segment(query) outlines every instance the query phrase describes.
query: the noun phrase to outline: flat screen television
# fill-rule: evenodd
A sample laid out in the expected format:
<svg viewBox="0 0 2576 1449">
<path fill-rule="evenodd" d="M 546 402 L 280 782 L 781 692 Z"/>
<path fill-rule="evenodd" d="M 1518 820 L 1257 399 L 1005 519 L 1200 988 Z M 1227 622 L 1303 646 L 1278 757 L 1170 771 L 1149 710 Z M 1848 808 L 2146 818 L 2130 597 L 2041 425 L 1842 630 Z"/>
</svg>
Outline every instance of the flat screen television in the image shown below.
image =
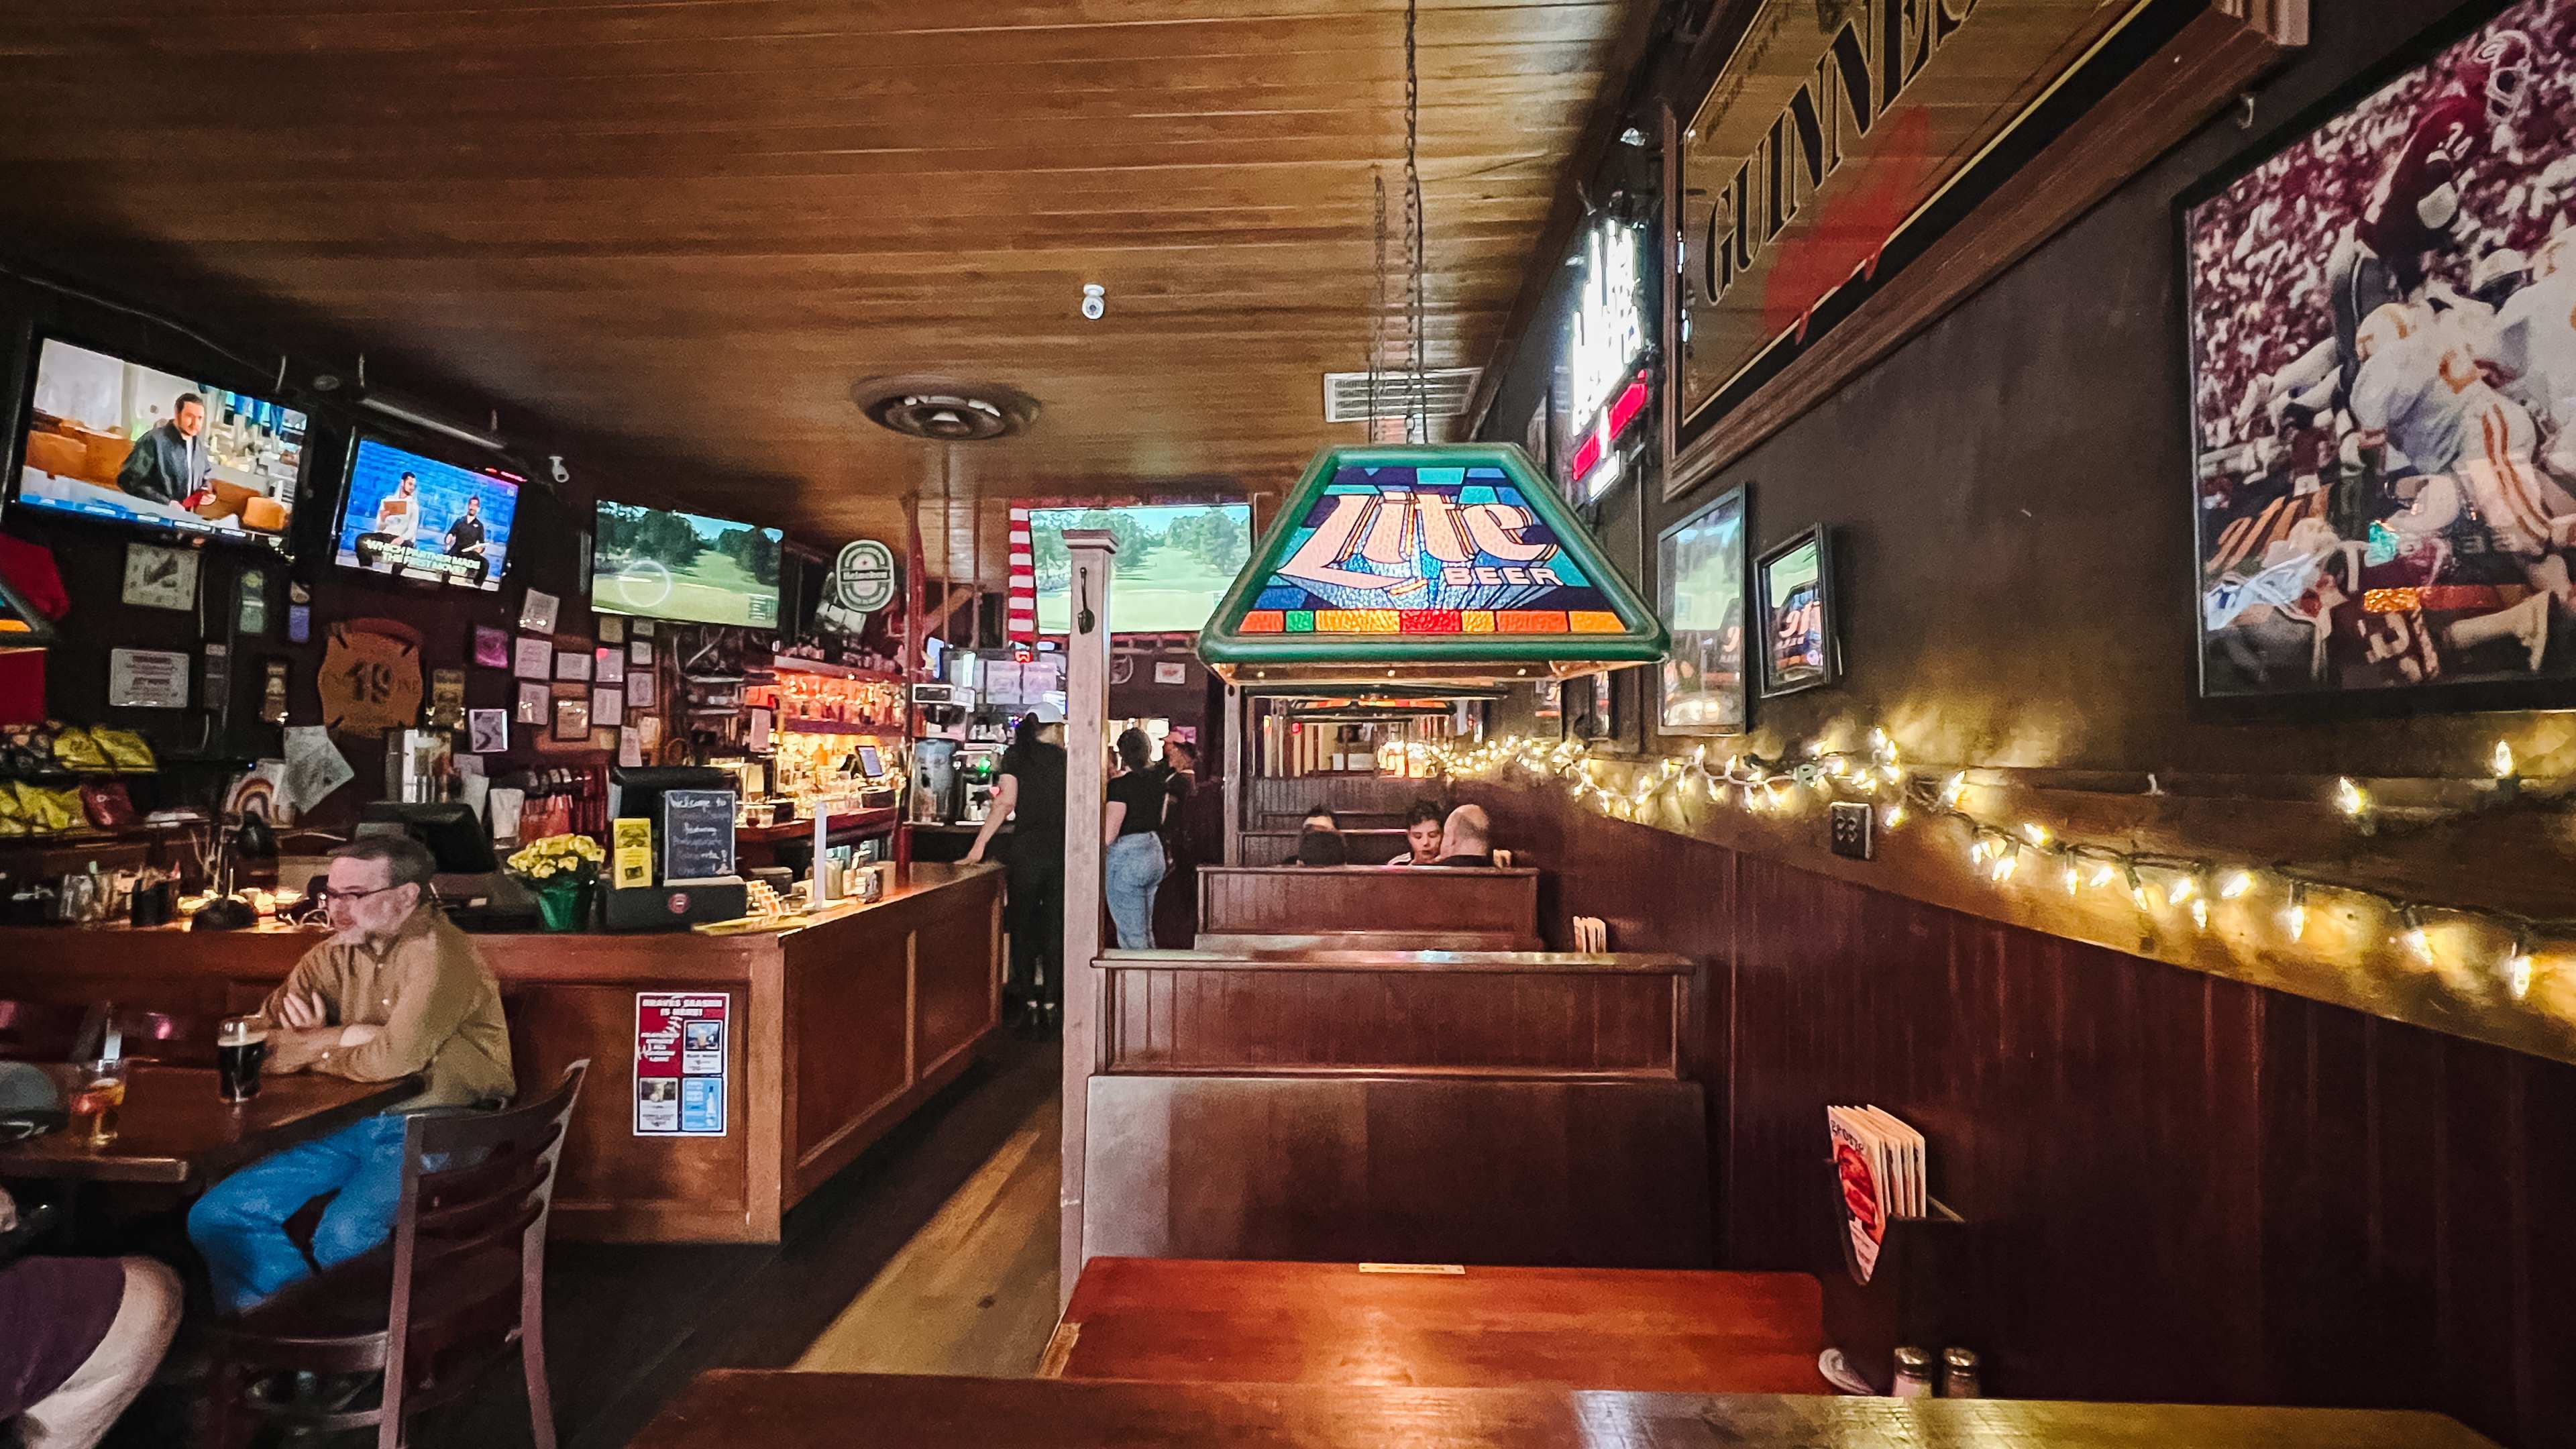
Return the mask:
<svg viewBox="0 0 2576 1449">
<path fill-rule="evenodd" d="M 1250 556 L 1251 508 L 1245 503 L 1032 509 L 1030 517 L 1039 631 L 1048 634 L 1069 634 L 1072 618 L 1070 564 L 1062 537 L 1068 530 L 1099 529 L 1112 533 L 1118 542 L 1108 614 L 1112 633 L 1194 632 L 1201 629 Z"/>
<path fill-rule="evenodd" d="M 353 447 L 337 533 L 335 559 L 342 566 L 391 576 L 496 592 L 505 571 L 521 483 L 507 474 L 461 468 L 363 435 Z"/>
<path fill-rule="evenodd" d="M 593 608 L 599 612 L 721 625 L 774 629 L 779 622 L 783 532 L 679 511 L 602 501 L 597 506 L 591 587 Z"/>
<path fill-rule="evenodd" d="M 287 553 L 290 523 L 301 489 L 308 417 L 293 408 L 61 340 L 44 338 L 35 359 L 15 498 L 18 506 L 53 514 L 89 518 L 164 531 L 252 540 Z"/>
</svg>

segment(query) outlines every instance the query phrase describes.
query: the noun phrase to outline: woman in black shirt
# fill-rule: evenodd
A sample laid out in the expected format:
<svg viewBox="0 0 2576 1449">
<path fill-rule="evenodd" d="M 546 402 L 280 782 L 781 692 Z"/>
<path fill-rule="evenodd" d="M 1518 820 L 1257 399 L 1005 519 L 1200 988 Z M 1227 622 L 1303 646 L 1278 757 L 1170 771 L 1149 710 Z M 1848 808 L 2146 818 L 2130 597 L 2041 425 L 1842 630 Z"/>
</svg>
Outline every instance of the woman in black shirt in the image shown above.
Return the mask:
<svg viewBox="0 0 2576 1449">
<path fill-rule="evenodd" d="M 1103 838 L 1105 847 L 1104 892 L 1122 950 L 1149 950 L 1154 948 L 1152 928 L 1155 893 L 1167 868 L 1161 836 L 1166 781 L 1150 766 L 1152 745 L 1144 731 L 1130 727 L 1115 742 L 1122 771 L 1108 783 Z"/>
<path fill-rule="evenodd" d="M 1015 820 L 1006 858 L 1006 925 L 1010 938 L 1010 974 L 1005 1000 L 1021 1004 L 1024 1030 L 1061 1021 L 1063 904 L 1065 873 L 1066 757 L 1059 724 L 1042 724 L 1033 713 L 1023 718 L 1003 759 L 985 821 L 965 860 L 978 863 L 1006 817 Z"/>
</svg>

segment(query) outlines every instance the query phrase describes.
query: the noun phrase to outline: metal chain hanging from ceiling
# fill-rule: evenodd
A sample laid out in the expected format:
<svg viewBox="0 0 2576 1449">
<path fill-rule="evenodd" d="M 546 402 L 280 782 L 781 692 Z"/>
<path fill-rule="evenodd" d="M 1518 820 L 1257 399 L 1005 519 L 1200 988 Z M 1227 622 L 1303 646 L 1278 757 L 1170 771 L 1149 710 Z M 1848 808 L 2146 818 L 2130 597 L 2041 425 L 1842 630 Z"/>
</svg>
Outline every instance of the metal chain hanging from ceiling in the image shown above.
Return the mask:
<svg viewBox="0 0 2576 1449">
<path fill-rule="evenodd" d="M 1390 237 L 1383 169 L 1373 169 L 1375 270 L 1375 296 L 1370 318 L 1368 361 L 1368 425 L 1374 442 L 1381 412 L 1382 379 L 1386 369 L 1386 318 L 1388 295 L 1388 244 Z"/>
<path fill-rule="evenodd" d="M 1429 442 L 1425 333 L 1425 280 L 1426 257 L 1424 203 L 1419 171 L 1419 84 L 1417 54 L 1418 0 L 1406 0 L 1404 33 L 1406 226 L 1409 268 L 1408 299 L 1409 364 L 1412 398 L 1407 420 L 1407 441 L 1418 444 Z"/>
</svg>

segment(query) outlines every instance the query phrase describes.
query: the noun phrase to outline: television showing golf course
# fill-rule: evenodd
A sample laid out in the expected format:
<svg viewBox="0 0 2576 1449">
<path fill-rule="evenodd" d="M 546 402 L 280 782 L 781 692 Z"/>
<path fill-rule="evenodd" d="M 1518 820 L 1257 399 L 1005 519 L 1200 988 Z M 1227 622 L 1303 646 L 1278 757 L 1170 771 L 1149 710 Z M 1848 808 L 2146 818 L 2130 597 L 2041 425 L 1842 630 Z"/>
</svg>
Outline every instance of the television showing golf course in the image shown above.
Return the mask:
<svg viewBox="0 0 2576 1449">
<path fill-rule="evenodd" d="M 1118 542 L 1107 622 L 1112 633 L 1189 632 L 1200 630 L 1249 557 L 1251 516 L 1249 504 L 1147 505 L 1106 508 L 1032 509 L 1030 516 L 1040 633 L 1069 634 L 1072 616 L 1070 564 L 1063 537 L 1068 530 L 1095 529 L 1109 531 Z"/>
<path fill-rule="evenodd" d="M 598 504 L 592 574 L 592 607 L 601 612 L 710 624 L 774 628 L 778 623 L 782 532 L 681 512 L 603 501 Z"/>
</svg>

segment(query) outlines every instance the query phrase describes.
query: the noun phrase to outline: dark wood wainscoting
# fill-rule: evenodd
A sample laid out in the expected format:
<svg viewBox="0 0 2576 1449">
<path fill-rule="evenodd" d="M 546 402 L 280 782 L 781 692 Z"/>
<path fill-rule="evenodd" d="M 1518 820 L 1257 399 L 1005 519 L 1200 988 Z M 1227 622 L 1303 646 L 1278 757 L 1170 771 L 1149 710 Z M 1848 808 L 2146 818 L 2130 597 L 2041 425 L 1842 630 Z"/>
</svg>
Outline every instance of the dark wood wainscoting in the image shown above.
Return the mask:
<svg viewBox="0 0 2576 1449">
<path fill-rule="evenodd" d="M 2019 1397 L 2130 1398 L 2438 1409 L 2510 1445 L 2576 1447 L 2576 1232 L 2576 1068 L 1937 908 L 1582 811 L 1529 791 L 1465 788 L 1495 816 L 1497 842 L 1558 869 L 1564 910 L 1608 918 L 1615 949 L 1695 953 L 1711 960 L 1701 1072 L 1709 1091 L 1718 1262 L 1729 1268 L 1841 1272 L 1818 1177 L 1825 1104 L 1872 1101 L 1911 1119 L 1932 1138 L 1935 1191 L 1972 1223 L 1982 1343 L 1993 1391 Z"/>
</svg>

